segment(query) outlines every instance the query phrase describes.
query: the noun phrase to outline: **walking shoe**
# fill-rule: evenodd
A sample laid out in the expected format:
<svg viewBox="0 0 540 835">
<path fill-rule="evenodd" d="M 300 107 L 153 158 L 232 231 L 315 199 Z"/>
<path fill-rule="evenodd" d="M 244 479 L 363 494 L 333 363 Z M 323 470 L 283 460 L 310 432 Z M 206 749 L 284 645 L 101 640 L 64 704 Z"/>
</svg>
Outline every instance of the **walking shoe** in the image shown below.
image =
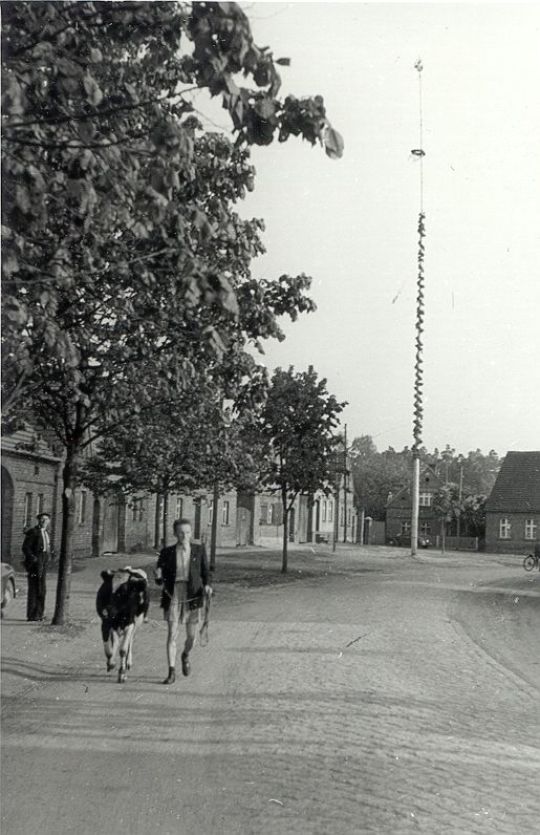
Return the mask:
<svg viewBox="0 0 540 835">
<path fill-rule="evenodd" d="M 168 677 L 162 682 L 165 686 L 166 685 L 174 684 L 176 679 L 175 672 L 175 668 L 171 667 L 170 669 L 169 667 L 169 672 Z"/>
<path fill-rule="evenodd" d="M 188 676 L 190 673 L 190 669 L 191 669 L 189 660 L 188 656 L 184 653 L 182 653 L 181 658 L 182 668 L 182 672 L 184 676 Z"/>
</svg>

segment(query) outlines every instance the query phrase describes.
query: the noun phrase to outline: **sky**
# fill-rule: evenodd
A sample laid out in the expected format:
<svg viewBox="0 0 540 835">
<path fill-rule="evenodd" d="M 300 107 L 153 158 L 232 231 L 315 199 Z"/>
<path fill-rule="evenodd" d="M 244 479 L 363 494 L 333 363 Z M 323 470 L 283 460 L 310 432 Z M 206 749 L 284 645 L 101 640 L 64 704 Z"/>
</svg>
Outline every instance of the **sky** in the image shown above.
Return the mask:
<svg viewBox="0 0 540 835">
<path fill-rule="evenodd" d="M 256 187 L 241 209 L 245 216 L 264 217 L 266 254 L 253 263 L 253 274 L 263 279 L 304 272 L 313 277 L 312 294 L 319 310 L 285 326 L 285 342 L 267 344 L 264 362 L 270 370 L 278 365 L 303 370 L 310 364 L 328 380 L 328 389 L 349 404 L 344 414 L 349 438 L 370 434 L 379 448 L 411 446 L 420 165 L 411 150 L 419 147 L 419 87 L 415 61 L 422 58 L 425 241 L 424 444 L 429 449 L 451 446 L 459 452 L 540 449 L 540 47 L 540 4 L 346 3 L 256 3 L 244 3 L 257 45 L 270 45 L 275 57 L 290 57 L 292 66 L 281 68 L 283 95 L 323 94 L 329 119 L 345 140 L 344 158 L 333 162 L 321 150 L 297 139 L 252 151 L 257 172 Z"/>
</svg>

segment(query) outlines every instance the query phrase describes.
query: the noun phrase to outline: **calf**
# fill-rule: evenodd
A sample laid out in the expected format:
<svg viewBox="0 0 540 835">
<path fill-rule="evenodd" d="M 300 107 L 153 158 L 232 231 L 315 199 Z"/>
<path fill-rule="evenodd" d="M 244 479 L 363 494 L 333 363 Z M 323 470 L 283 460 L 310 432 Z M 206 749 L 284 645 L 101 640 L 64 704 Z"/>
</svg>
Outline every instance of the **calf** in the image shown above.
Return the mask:
<svg viewBox="0 0 540 835">
<path fill-rule="evenodd" d="M 101 572 L 103 582 L 97 593 L 96 602 L 96 610 L 102 621 L 102 636 L 108 672 L 116 666 L 116 654 L 119 649 L 120 663 L 118 677 L 118 683 L 125 683 L 127 675 L 127 670 L 131 669 L 133 661 L 133 642 L 136 629 L 143 621 L 147 614 L 149 606 L 149 595 L 147 574 L 141 569 L 133 569 L 129 566 L 117 571 L 110 570 Z"/>
</svg>

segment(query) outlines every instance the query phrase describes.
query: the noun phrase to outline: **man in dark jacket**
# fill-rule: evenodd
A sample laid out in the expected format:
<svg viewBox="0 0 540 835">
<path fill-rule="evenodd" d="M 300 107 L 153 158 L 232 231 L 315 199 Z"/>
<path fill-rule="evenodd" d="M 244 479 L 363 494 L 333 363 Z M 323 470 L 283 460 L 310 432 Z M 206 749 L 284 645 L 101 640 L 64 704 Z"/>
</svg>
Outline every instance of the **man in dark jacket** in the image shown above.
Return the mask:
<svg viewBox="0 0 540 835">
<path fill-rule="evenodd" d="M 164 618 L 168 624 L 167 655 L 169 668 L 168 675 L 163 684 L 174 684 L 177 647 L 177 640 L 179 624 L 184 624 L 186 628 L 186 639 L 181 657 L 182 671 L 185 676 L 190 674 L 190 666 L 189 655 L 194 645 L 205 595 L 210 594 L 208 562 L 204 545 L 191 542 L 191 523 L 186 519 L 180 519 L 174 522 L 173 529 L 177 540 L 176 544 L 165 548 L 160 553 L 155 573 L 156 583 L 162 585 L 161 606 L 164 611 Z"/>
<path fill-rule="evenodd" d="M 46 513 L 41 513 L 37 515 L 38 525 L 30 529 L 26 533 L 22 548 L 24 556 L 23 564 L 27 572 L 28 584 L 27 607 L 27 621 L 44 621 L 44 612 L 46 592 L 46 576 L 47 566 L 51 555 L 50 536 L 48 530 L 50 522 L 50 516 Z"/>
</svg>

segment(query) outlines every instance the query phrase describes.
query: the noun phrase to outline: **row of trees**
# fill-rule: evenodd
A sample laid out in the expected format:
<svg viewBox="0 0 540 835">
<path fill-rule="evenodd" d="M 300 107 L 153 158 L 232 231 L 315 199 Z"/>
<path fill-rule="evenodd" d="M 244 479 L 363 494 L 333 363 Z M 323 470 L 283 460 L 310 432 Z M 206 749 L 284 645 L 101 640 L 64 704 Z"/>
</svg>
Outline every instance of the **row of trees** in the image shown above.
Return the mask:
<svg viewBox="0 0 540 835">
<path fill-rule="evenodd" d="M 436 449 L 431 452 L 424 448 L 420 450 L 421 467 L 430 466 L 443 484 L 437 493 L 434 507 L 438 516 L 448 524 L 460 518 L 462 530 L 469 530 L 473 536 L 483 536 L 485 520 L 485 502 L 494 484 L 501 460 L 493 449 L 486 455 L 478 449 L 462 455 L 448 445 L 441 451 Z M 350 448 L 350 455 L 355 496 L 359 506 L 365 509 L 366 514 L 375 519 L 384 520 L 388 499 L 410 482 L 412 463 L 412 450 L 407 447 L 400 451 L 391 448 L 379 452 L 371 436 L 365 435 L 354 439 Z"/>
<path fill-rule="evenodd" d="M 62 531 L 54 624 L 64 623 L 69 604 L 75 487 L 84 479 L 97 490 L 105 490 L 114 470 L 123 490 L 148 489 L 160 493 L 261 476 L 262 462 L 270 460 L 274 485 L 289 498 L 299 487 L 288 479 L 293 460 L 272 433 L 267 371 L 254 359 L 266 338 L 283 338 L 278 318 L 313 311 L 309 277 L 284 275 L 273 281 L 256 281 L 251 272 L 251 260 L 263 251 L 261 219 L 243 220 L 234 207 L 255 184 L 248 147 L 294 136 L 322 145 L 330 158 L 340 157 L 344 144 L 327 119 L 322 97 L 281 99 L 278 67 L 290 63 L 255 45 L 247 17 L 235 3 L 127 2 L 84 2 L 4 2 L 2 39 L 3 103 L 3 403 L 9 429 L 25 419 L 55 435 L 63 449 Z M 205 130 L 193 102 L 194 91 L 219 98 L 231 121 L 231 137 Z M 292 370 L 288 378 L 309 387 L 321 406 L 322 435 L 335 424 L 340 407 L 312 375 L 296 378 Z M 234 426 L 223 414 L 223 403 L 233 404 Z M 320 467 L 310 471 L 313 483 L 323 475 Z M 283 472 L 279 482 L 276 458 Z M 272 385 L 283 385 L 279 374 Z"/>
</svg>

